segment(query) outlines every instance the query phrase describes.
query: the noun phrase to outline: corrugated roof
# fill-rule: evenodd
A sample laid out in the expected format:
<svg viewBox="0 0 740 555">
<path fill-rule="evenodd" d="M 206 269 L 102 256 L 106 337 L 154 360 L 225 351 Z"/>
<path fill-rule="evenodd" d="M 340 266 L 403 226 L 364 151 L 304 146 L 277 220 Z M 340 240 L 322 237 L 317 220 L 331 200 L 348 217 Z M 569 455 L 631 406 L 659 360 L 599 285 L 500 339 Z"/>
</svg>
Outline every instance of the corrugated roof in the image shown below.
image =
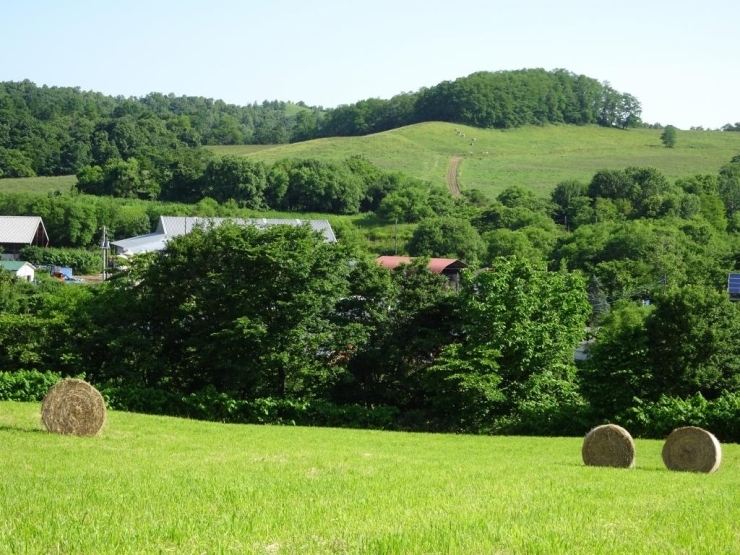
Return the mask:
<svg viewBox="0 0 740 555">
<path fill-rule="evenodd" d="M 181 217 L 161 216 L 156 231 L 150 234 L 111 242 L 120 252 L 129 250 L 134 253 L 154 251 L 163 249 L 167 240 L 187 233 L 197 226 L 216 227 L 228 221 L 241 225 L 253 225 L 261 229 L 277 225 L 285 225 L 298 226 L 308 223 L 312 229 L 323 234 L 327 242 L 336 242 L 336 237 L 328 220 L 273 219 L 210 218 L 196 217 Z"/>
<path fill-rule="evenodd" d="M 430 270 L 436 273 L 441 273 L 447 269 L 460 269 L 467 268 L 467 264 L 457 259 L 437 258 L 431 258 L 429 261 L 428 266 Z M 412 257 L 400 256 L 380 256 L 375 260 L 380 264 L 386 268 L 393 269 L 397 267 L 401 264 L 410 264 L 413 259 Z"/>
<path fill-rule="evenodd" d="M 48 244 L 48 236 L 41 218 L 33 216 L 0 216 L 0 243 L 17 244 L 32 244 L 38 230 L 40 225 Z"/>
<path fill-rule="evenodd" d="M 186 233 L 199 225 L 207 227 L 220 225 L 227 221 L 242 225 L 250 224 L 262 228 L 270 227 L 276 225 L 285 225 L 298 226 L 308 223 L 312 229 L 323 234 L 328 242 L 336 242 L 336 238 L 330 224 L 327 220 L 276 219 L 258 218 L 243 219 L 239 218 L 215 218 L 193 217 L 181 217 L 161 216 L 156 232 L 164 233 L 167 237 L 175 237 Z"/>
</svg>

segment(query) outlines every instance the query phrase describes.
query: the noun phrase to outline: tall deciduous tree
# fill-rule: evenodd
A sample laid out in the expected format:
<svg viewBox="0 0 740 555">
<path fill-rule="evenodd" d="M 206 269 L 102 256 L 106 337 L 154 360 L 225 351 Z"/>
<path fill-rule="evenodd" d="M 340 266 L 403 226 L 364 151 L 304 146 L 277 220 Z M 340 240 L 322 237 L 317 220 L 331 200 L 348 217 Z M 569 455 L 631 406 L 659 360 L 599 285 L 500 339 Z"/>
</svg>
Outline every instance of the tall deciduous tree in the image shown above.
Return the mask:
<svg viewBox="0 0 740 555">
<path fill-rule="evenodd" d="M 549 373 L 558 376 L 572 359 L 574 350 L 584 334 L 586 319 L 591 312 L 583 276 L 565 272 L 550 272 L 517 259 L 497 259 L 490 271 L 464 273 L 459 301 L 461 325 L 459 341 L 446 347 L 430 372 L 437 390 L 437 402 L 445 403 L 448 411 L 457 413 L 459 421 L 478 427 L 490 417 L 512 407 L 514 400 L 533 376 Z"/>
<path fill-rule="evenodd" d="M 329 321 L 337 300 L 347 295 L 347 276 L 351 268 L 349 253 L 338 244 L 325 242 L 323 236 L 307 227 L 276 226 L 262 231 L 254 227 L 225 224 L 214 229 L 195 228 L 192 232 L 170 241 L 164 251 L 127 284 L 121 285 L 136 302 L 130 304 L 130 312 L 138 316 L 127 328 L 138 330 L 158 364 L 158 375 L 152 376 L 150 385 L 166 386 L 182 392 L 195 391 L 211 383 L 220 391 L 230 391 L 245 398 L 266 397 L 323 396 L 333 384 L 341 368 L 326 366 L 325 353 L 338 350 L 340 338 Z"/>
</svg>

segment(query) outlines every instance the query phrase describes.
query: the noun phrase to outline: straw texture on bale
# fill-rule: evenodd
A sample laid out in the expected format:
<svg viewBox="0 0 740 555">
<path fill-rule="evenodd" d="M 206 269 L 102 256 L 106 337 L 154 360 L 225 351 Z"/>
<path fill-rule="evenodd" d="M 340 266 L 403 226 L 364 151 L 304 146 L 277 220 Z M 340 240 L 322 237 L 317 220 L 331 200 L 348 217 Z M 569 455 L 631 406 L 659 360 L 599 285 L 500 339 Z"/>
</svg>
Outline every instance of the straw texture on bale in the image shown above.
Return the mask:
<svg viewBox="0 0 740 555">
<path fill-rule="evenodd" d="M 662 450 L 662 457 L 667 469 L 681 471 L 689 471 L 709 473 L 715 472 L 721 464 L 721 447 L 719 442 L 713 434 L 701 428 L 690 426 L 675 429 L 667 438 Z"/>
<path fill-rule="evenodd" d="M 591 466 L 602 466 L 622 468 L 632 468 L 635 463 L 635 449 L 633 440 L 628 431 L 618 425 L 606 424 L 594 428 L 585 436 L 582 448 L 582 457 L 585 464 Z"/>
<path fill-rule="evenodd" d="M 63 434 L 69 434 L 81 436 L 94 436 L 99 432 L 105 422 L 106 410 L 103 398 L 96 388 L 81 379 L 65 379 L 52 387 L 42 401 L 42 421 L 48 431 Z"/>
</svg>

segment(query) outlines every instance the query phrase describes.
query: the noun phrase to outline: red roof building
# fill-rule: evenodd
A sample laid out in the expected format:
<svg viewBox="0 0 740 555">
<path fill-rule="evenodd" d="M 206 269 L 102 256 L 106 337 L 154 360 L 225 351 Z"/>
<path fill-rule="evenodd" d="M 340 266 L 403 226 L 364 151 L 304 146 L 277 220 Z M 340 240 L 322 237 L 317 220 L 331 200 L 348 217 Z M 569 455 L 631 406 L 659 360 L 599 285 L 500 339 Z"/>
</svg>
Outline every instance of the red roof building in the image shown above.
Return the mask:
<svg viewBox="0 0 740 555">
<path fill-rule="evenodd" d="M 428 268 L 433 272 L 447 276 L 450 281 L 450 285 L 457 290 L 461 271 L 469 266 L 458 259 L 435 258 L 431 258 L 428 264 Z M 380 256 L 375 260 L 381 265 L 392 270 L 402 264 L 410 264 L 413 259 L 412 257 L 398 256 Z"/>
</svg>

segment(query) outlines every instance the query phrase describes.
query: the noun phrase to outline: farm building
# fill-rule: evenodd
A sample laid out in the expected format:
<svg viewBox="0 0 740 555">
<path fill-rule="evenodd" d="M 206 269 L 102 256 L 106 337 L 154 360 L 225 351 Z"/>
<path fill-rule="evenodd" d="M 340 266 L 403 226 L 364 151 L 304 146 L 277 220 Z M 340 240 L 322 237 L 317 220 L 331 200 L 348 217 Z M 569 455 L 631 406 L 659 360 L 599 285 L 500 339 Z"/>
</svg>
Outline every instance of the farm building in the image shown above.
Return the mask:
<svg viewBox="0 0 740 555">
<path fill-rule="evenodd" d="M 20 279 L 27 281 L 33 281 L 35 278 L 35 267 L 28 262 L 24 261 L 10 260 L 0 260 L 0 270 L 12 272 Z"/>
<path fill-rule="evenodd" d="M 469 266 L 467 264 L 457 259 L 430 258 L 428 265 L 429 269 L 433 272 L 447 276 L 449 280 L 450 286 L 456 290 L 459 288 L 460 272 Z M 413 259 L 412 257 L 396 256 L 380 256 L 375 260 L 381 265 L 389 269 L 393 269 L 402 264 L 409 264 Z"/>
<path fill-rule="evenodd" d="M 0 249 L 3 251 L 0 254 L 0 259 L 7 260 L 17 260 L 21 249 L 28 245 L 47 247 L 49 246 L 49 238 L 41 218 L 34 216 L 0 216 Z"/>
<path fill-rule="evenodd" d="M 253 225 L 259 228 L 264 228 L 276 225 L 287 225 L 296 226 L 307 224 L 313 229 L 323 234 L 327 242 L 336 242 L 336 238 L 330 224 L 327 220 L 273 219 L 208 218 L 194 217 L 181 217 L 161 216 L 156 229 L 153 233 L 125 239 L 113 241 L 110 243 L 115 250 L 116 255 L 127 255 L 162 250 L 169 239 L 185 234 L 197 226 L 217 226 L 227 221 L 242 225 Z"/>
</svg>

